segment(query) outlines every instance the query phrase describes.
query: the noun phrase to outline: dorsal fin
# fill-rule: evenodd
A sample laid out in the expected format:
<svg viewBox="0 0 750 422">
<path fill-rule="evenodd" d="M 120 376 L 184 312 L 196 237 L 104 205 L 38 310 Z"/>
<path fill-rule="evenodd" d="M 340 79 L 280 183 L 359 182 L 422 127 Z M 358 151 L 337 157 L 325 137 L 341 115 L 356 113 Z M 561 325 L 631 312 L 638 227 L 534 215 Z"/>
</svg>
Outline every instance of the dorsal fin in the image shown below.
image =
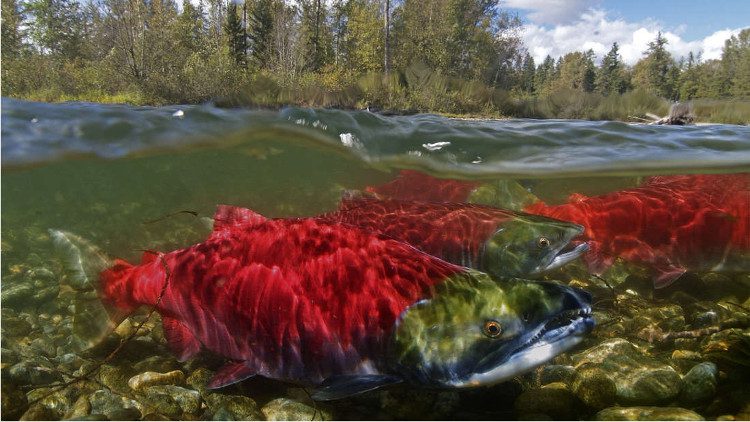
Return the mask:
<svg viewBox="0 0 750 422">
<path fill-rule="evenodd" d="M 267 218 L 249 209 L 227 205 L 218 205 L 214 217 L 214 223 L 213 230 L 217 231 L 240 224 L 245 224 L 252 225 L 261 223 L 267 220 Z"/>
</svg>

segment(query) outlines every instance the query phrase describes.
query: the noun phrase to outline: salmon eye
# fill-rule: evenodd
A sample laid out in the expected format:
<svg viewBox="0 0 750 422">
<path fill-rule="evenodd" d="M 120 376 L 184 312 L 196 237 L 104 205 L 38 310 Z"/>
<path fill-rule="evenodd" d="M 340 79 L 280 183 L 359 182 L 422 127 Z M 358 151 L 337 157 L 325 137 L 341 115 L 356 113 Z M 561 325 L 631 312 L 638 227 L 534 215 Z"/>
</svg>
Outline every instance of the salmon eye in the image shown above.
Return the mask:
<svg viewBox="0 0 750 422">
<path fill-rule="evenodd" d="M 493 320 L 489 320 L 484 323 L 483 332 L 485 335 L 491 338 L 495 338 L 499 337 L 502 333 L 502 328 L 500 323 Z"/>
<path fill-rule="evenodd" d="M 541 248 L 547 248 L 549 247 L 551 243 L 549 239 L 545 237 L 540 237 L 538 240 L 538 246 Z"/>
</svg>

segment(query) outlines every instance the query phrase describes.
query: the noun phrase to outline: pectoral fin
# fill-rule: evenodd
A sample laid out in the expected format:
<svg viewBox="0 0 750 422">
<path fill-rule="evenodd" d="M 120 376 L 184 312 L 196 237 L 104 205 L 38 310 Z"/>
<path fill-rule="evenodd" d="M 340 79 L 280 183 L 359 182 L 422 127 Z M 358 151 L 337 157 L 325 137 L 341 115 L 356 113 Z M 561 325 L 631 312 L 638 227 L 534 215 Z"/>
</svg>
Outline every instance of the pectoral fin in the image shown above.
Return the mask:
<svg viewBox="0 0 750 422">
<path fill-rule="evenodd" d="M 256 375 L 257 371 L 253 368 L 247 365 L 246 362 L 236 362 L 234 363 L 229 363 L 220 368 L 210 381 L 207 386 L 210 389 L 218 389 L 244 380 Z"/>
<path fill-rule="evenodd" d="M 686 273 L 686 269 L 681 267 L 673 266 L 663 266 L 655 269 L 654 282 L 654 287 L 657 289 L 663 288 L 668 286 L 684 274 Z"/>
<path fill-rule="evenodd" d="M 331 377 L 325 380 L 320 388 L 317 389 L 312 395 L 313 399 L 319 401 L 326 401 L 339 399 L 371 391 L 385 386 L 397 384 L 403 382 L 401 378 L 389 375 L 344 375 Z"/>
<path fill-rule="evenodd" d="M 178 361 L 184 362 L 191 358 L 200 351 L 201 345 L 199 341 L 186 326 L 176 319 L 171 317 L 163 316 L 162 318 L 164 333 L 168 345 L 174 354 L 177 355 Z"/>
</svg>

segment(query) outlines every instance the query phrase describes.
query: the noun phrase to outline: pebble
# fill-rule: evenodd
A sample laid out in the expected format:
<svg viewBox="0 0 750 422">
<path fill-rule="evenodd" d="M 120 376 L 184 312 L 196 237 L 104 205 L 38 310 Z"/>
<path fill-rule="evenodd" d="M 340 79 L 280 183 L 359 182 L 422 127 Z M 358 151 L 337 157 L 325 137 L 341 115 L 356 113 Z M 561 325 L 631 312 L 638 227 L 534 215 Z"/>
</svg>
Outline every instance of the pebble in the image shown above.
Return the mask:
<svg viewBox="0 0 750 422">
<path fill-rule="evenodd" d="M 712 398 L 716 393 L 718 370 L 717 366 L 713 363 L 709 362 L 703 362 L 693 367 L 683 378 L 682 387 L 679 397 L 680 403 L 687 406 L 693 406 L 697 403 L 704 402 Z"/>
<path fill-rule="evenodd" d="M 35 292 L 34 286 L 28 283 L 15 283 L 8 285 L 4 285 L 0 292 L 0 301 L 5 306 L 9 307 L 24 306 L 28 305 Z"/>
<path fill-rule="evenodd" d="M 145 394 L 136 396 L 142 406 L 144 413 L 151 414 L 162 415 L 167 418 L 172 419 L 181 419 L 182 409 L 177 401 L 170 395 L 164 392 L 156 390 L 149 391 L 146 391 Z"/>
<path fill-rule="evenodd" d="M 167 373 L 161 373 L 148 371 L 134 376 L 128 380 L 127 385 L 133 390 L 141 390 L 151 386 L 160 385 L 171 385 L 184 384 L 185 380 L 185 376 L 183 372 L 179 370 L 175 370 Z"/>
<path fill-rule="evenodd" d="M 20 385 L 45 385 L 62 381 L 61 375 L 49 368 L 36 365 L 30 362 L 21 362 L 9 368 L 9 376 L 10 380 Z"/>
<path fill-rule="evenodd" d="M 571 388 L 578 398 L 587 406 L 596 410 L 607 408 L 615 404 L 617 393 L 617 389 L 614 381 L 602 370 L 596 367 L 591 367 L 587 368 L 583 368 L 575 373 Z"/>
<path fill-rule="evenodd" d="M 91 407 L 91 414 L 99 414 L 104 415 L 111 420 L 127 420 L 138 419 L 142 416 L 138 408 L 138 403 L 133 400 L 114 394 L 106 390 L 98 390 L 89 395 L 89 400 Z"/>
<path fill-rule="evenodd" d="M 588 366 L 597 367 L 607 373 L 615 383 L 618 403 L 637 405 L 648 405 L 666 403 L 677 396 L 681 387 L 681 377 L 672 367 L 654 358 L 648 356 L 634 345 L 626 340 L 619 338 L 607 340 L 600 344 L 573 356 L 578 367 Z"/>
<path fill-rule="evenodd" d="M 22 392 L 18 386 L 4 380 L 3 381 L 1 387 L 0 402 L 1 400 L 1 412 L 3 420 L 12 420 L 20 418 L 26 409 L 27 403 L 26 395 Z"/>
<path fill-rule="evenodd" d="M 205 398 L 209 411 L 213 415 L 212 420 L 265 420 L 264 416 L 261 412 L 256 402 L 252 399 L 245 396 L 229 395 L 225 395 L 214 393 L 210 393 Z"/>
<path fill-rule="evenodd" d="M 102 365 L 97 374 L 97 379 L 104 385 L 114 391 L 119 391 L 126 392 L 128 384 L 127 376 L 120 367 L 109 365 Z"/>
<path fill-rule="evenodd" d="M 577 411 L 580 407 L 578 399 L 567 387 L 567 385 L 561 382 L 556 382 L 545 386 L 524 391 L 518 397 L 515 401 L 514 406 L 519 419 L 526 419 L 539 414 L 545 415 L 554 420 L 569 420 L 579 413 Z"/>
<path fill-rule="evenodd" d="M 66 419 L 78 419 L 83 418 L 89 415 L 91 411 L 91 405 L 87 396 L 85 395 L 81 395 L 65 414 L 63 418 Z"/>
<path fill-rule="evenodd" d="M 213 376 L 214 372 L 206 368 L 200 367 L 195 370 L 187 377 L 186 382 L 189 386 L 198 391 L 205 396 L 207 391 L 207 385 L 209 381 Z"/>
<path fill-rule="evenodd" d="M 575 367 L 568 365 L 558 365 L 550 364 L 552 365 L 547 365 L 541 368 L 538 379 L 541 386 L 555 382 L 563 382 L 569 385 L 575 373 Z"/>
<path fill-rule="evenodd" d="M 595 415 L 594 420 L 614 421 L 619 420 L 642 421 L 660 420 L 669 421 L 683 421 L 706 420 L 700 415 L 690 410 L 677 407 L 648 407 L 643 406 L 639 407 L 613 407 L 602 410 Z"/>
<path fill-rule="evenodd" d="M 57 414 L 40 403 L 35 403 L 29 407 L 26 411 L 20 418 L 21 421 L 55 420 L 60 419 L 60 415 Z"/>
<path fill-rule="evenodd" d="M 3 312 L 2 319 L 2 332 L 4 336 L 17 337 L 23 337 L 29 334 L 32 330 L 32 326 L 30 323 L 23 319 L 9 315 Z"/>
<path fill-rule="evenodd" d="M 327 412 L 315 408 L 301 402 L 286 398 L 280 398 L 272 400 L 262 407 L 261 411 L 266 420 L 273 421 L 300 420 L 312 421 L 331 420 L 331 415 Z"/>
<path fill-rule="evenodd" d="M 145 389 L 145 393 L 148 397 L 153 394 L 161 394 L 170 396 L 179 406 L 183 414 L 197 415 L 201 408 L 201 394 L 197 391 L 188 389 L 172 385 L 159 385 L 157 386 L 152 386 Z"/>
</svg>

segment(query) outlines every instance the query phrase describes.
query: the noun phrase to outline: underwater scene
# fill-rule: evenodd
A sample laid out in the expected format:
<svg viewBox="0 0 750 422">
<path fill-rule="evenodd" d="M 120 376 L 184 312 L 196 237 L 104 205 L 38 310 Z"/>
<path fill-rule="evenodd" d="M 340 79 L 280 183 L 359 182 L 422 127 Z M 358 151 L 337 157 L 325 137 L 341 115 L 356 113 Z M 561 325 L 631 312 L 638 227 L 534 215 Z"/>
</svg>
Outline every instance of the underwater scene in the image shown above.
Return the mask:
<svg viewBox="0 0 750 422">
<path fill-rule="evenodd" d="M 2 98 L 1 396 L 3 420 L 715 420 L 750 420 L 750 127 L 727 125 L 658 126 L 605 121 L 452 119 L 435 115 L 388 116 L 364 111 L 293 108 L 277 110 L 222 109 L 211 105 L 150 107 L 80 103 L 43 104 Z"/>
</svg>

